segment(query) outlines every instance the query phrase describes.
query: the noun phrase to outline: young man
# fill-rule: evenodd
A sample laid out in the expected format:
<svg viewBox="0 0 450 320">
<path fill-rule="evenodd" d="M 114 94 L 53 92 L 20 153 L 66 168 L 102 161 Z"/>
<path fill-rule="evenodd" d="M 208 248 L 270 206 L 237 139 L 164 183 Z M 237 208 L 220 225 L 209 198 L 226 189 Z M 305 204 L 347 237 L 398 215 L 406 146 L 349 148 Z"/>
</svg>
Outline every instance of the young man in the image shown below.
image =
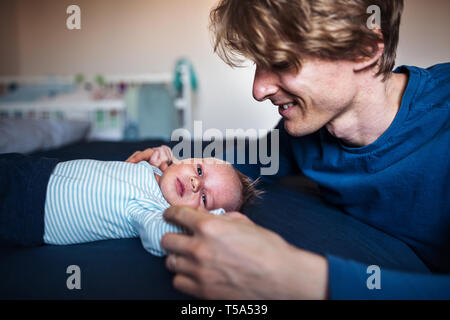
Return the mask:
<svg viewBox="0 0 450 320">
<path fill-rule="evenodd" d="M 280 123 L 280 177 L 299 170 L 318 183 L 325 198 L 351 215 L 402 240 L 410 246 L 433 272 L 450 273 L 449 247 L 450 211 L 447 201 L 450 197 L 449 142 L 450 64 L 437 65 L 430 68 L 400 67 L 393 72 L 403 0 L 289 0 L 246 1 L 238 0 L 222 0 L 211 14 L 212 28 L 216 37 L 215 49 L 230 66 L 238 64 L 242 55 L 257 65 L 253 89 L 254 98 L 260 101 L 268 99 L 278 108 L 283 119 Z M 184 226 L 192 231 L 192 236 L 167 234 L 161 244 L 170 254 L 167 259 L 167 267 L 176 273 L 173 286 L 187 293 L 205 298 L 272 298 L 287 299 L 310 298 L 318 299 L 333 298 L 450 298 L 450 275 L 419 275 L 382 270 L 382 290 L 369 290 L 367 286 L 367 266 L 332 256 L 323 257 L 291 246 L 274 233 L 256 226 L 236 213 L 233 219 L 196 214 L 194 209 L 173 206 L 164 213 L 167 220 Z M 369 28 L 367 7 L 377 5 L 380 9 L 381 27 Z M 243 172 L 254 177 L 251 167 L 239 167 Z"/>
</svg>

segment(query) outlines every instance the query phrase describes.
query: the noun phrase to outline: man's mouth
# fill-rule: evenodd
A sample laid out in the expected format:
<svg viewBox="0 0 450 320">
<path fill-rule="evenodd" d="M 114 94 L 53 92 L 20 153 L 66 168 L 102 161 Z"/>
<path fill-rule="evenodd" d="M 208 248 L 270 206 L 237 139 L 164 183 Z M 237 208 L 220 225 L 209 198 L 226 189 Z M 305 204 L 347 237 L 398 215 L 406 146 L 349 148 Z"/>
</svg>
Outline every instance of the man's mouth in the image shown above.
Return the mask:
<svg viewBox="0 0 450 320">
<path fill-rule="evenodd" d="M 176 186 L 177 192 L 180 197 L 183 197 L 185 190 L 183 183 L 177 178 L 176 179 Z"/>
<path fill-rule="evenodd" d="M 290 112 L 296 104 L 295 102 L 289 102 L 291 103 L 279 104 L 278 105 L 278 109 L 279 113 L 282 117 L 286 117 L 288 116 Z"/>
</svg>

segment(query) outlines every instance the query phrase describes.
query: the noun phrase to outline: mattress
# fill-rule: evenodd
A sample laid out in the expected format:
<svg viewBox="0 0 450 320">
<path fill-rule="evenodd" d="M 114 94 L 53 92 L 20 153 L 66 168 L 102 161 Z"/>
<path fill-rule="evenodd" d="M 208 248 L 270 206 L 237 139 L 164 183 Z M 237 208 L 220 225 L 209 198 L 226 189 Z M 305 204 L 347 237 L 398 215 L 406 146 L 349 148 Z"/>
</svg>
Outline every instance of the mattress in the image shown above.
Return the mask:
<svg viewBox="0 0 450 320">
<path fill-rule="evenodd" d="M 152 256 L 143 249 L 139 239 L 121 239 L 66 246 L 56 246 L 48 245 L 32 248 L 0 248 L 0 272 L 3 276 L 0 285 L 0 299 L 186 299 L 190 297 L 174 290 L 172 283 L 173 275 L 164 266 L 164 258 Z M 317 195 L 300 192 L 281 184 L 264 183 L 260 187 L 267 192 L 262 199 L 244 208 L 243 212 L 256 223 L 277 233 L 290 243 L 301 248 L 322 254 L 331 254 L 364 263 L 378 265 L 382 268 L 424 273 L 429 273 L 428 269 L 409 247 L 399 240 L 351 217 L 327 203 Z M 135 151 L 164 144 L 160 139 L 136 142 L 84 142 L 45 152 L 35 153 L 37 155 L 68 160 L 85 158 L 101 160 L 124 160 Z M 69 289 L 67 284 L 73 272 L 71 266 L 79 267 L 79 279 L 80 289 Z"/>
</svg>

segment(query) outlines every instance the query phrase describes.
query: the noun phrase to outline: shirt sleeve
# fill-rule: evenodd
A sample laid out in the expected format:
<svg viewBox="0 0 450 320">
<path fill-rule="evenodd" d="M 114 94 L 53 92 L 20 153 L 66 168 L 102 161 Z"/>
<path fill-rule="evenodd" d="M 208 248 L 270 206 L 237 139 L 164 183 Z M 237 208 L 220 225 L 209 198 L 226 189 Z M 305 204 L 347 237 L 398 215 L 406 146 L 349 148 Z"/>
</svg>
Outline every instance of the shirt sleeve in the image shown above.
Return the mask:
<svg viewBox="0 0 450 320">
<path fill-rule="evenodd" d="M 329 299 L 363 299 L 363 300 L 376 299 L 450 299 L 450 275 L 438 274 L 429 274 L 411 273 L 391 270 L 364 265 L 357 262 L 336 257 L 332 255 L 327 256 L 329 267 Z"/>
<path fill-rule="evenodd" d="M 164 235 L 169 232 L 172 233 L 187 233 L 187 230 L 179 226 L 166 222 L 163 217 L 164 210 L 157 209 L 156 207 L 144 200 L 136 200 L 129 204 L 127 210 L 132 224 L 141 240 L 141 242 L 145 250 L 154 255 L 159 256 L 164 256 L 168 253 L 161 247 L 161 240 Z M 214 214 L 222 214 L 226 212 L 222 209 L 210 211 Z"/>
<path fill-rule="evenodd" d="M 141 240 L 141 242 L 145 250 L 154 255 L 159 256 L 163 256 L 168 253 L 161 247 L 161 240 L 164 234 L 168 232 L 172 232 L 181 233 L 186 232 L 181 227 L 168 223 L 162 218 L 163 210 L 159 210 L 150 206 L 143 205 L 141 201 L 136 201 L 128 206 L 127 210 L 132 224 Z"/>
</svg>

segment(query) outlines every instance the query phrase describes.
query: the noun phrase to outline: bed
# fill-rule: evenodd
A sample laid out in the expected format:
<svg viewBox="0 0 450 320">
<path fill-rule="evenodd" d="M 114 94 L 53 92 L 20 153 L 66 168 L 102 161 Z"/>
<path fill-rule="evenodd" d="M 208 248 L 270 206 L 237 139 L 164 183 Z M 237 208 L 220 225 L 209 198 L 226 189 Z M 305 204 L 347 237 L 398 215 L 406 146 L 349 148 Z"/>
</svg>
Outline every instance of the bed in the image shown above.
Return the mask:
<svg viewBox="0 0 450 320">
<path fill-rule="evenodd" d="M 0 285 L 0 299 L 192 299 L 172 288 L 172 275 L 164 266 L 165 259 L 148 254 L 141 246 L 139 239 L 122 239 L 67 246 L 55 246 L 49 245 L 33 248 L 0 248 L 0 271 L 2 278 Z M 429 273 L 428 269 L 409 247 L 402 242 L 382 232 L 360 222 L 324 202 L 320 197 L 302 187 L 303 183 L 291 184 L 272 184 L 266 183 L 261 186 L 266 192 L 263 199 L 243 209 L 244 213 L 257 223 L 280 234 L 285 240 L 296 246 L 322 254 L 332 254 L 369 264 L 376 264 L 383 268 L 423 273 Z M 102 141 L 80 142 L 63 147 L 33 154 L 65 160 L 85 158 L 103 160 L 124 160 L 134 151 L 163 144 L 174 144 L 161 140 L 148 140 L 133 142 L 108 142 Z M 69 290 L 66 285 L 68 277 L 67 268 L 72 265 L 80 266 L 81 273 L 81 289 Z M 291 181 L 303 181 L 297 177 L 292 177 Z"/>
</svg>

